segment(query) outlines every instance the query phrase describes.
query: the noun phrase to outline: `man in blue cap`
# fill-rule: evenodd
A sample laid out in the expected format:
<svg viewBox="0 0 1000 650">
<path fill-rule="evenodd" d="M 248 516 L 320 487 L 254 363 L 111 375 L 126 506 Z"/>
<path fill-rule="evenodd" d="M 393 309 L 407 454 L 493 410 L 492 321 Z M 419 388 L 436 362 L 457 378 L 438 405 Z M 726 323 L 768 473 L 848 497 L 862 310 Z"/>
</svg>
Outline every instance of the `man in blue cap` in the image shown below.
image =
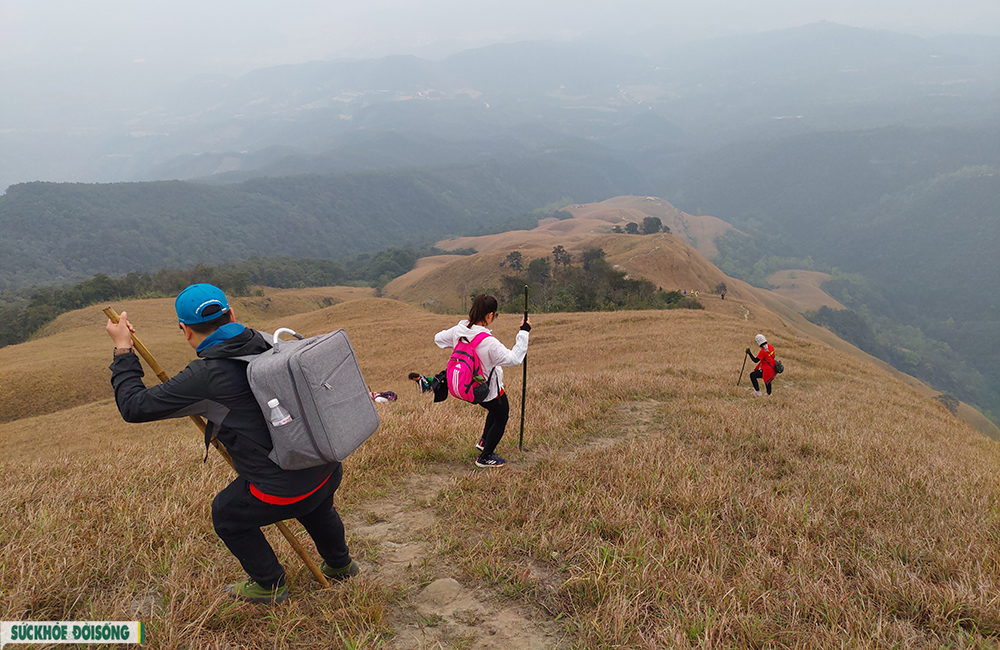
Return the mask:
<svg viewBox="0 0 1000 650">
<path fill-rule="evenodd" d="M 297 518 L 313 539 L 324 562 L 320 569 L 332 579 L 345 579 L 358 574 L 359 568 L 350 556 L 341 519 L 333 505 L 334 493 L 343 478 L 340 462 L 299 470 L 283 470 L 267 457 L 273 446 L 264 416 L 250 388 L 246 375 L 247 362 L 232 357 L 260 354 L 271 347 L 261 334 L 237 322 L 224 292 L 210 284 L 194 284 L 182 291 L 174 301 L 180 329 L 199 357 L 167 382 L 146 389 L 140 362 L 131 347 L 131 327 L 123 311 L 118 324 L 108 321 L 106 328 L 115 345 L 111 380 L 119 410 L 126 422 L 143 422 L 194 415 L 203 416 L 208 422 L 205 438 L 206 449 L 214 435 L 226 448 L 240 476 L 216 496 L 211 507 L 215 531 L 248 573 L 249 579 L 226 588 L 234 597 L 260 603 L 281 603 L 289 597 L 284 571 L 260 528 L 282 520 Z"/>
</svg>

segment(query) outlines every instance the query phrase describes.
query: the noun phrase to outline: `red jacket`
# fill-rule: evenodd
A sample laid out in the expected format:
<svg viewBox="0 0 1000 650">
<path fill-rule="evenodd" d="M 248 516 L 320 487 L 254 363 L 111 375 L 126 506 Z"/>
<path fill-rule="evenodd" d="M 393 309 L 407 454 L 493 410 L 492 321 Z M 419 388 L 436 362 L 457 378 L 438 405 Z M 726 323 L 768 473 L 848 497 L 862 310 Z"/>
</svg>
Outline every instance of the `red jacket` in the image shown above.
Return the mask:
<svg viewBox="0 0 1000 650">
<path fill-rule="evenodd" d="M 764 383 L 770 383 L 776 374 L 775 369 L 775 365 L 774 348 L 769 343 L 760 349 L 758 356 L 759 361 L 755 369 L 761 370 Z"/>
</svg>

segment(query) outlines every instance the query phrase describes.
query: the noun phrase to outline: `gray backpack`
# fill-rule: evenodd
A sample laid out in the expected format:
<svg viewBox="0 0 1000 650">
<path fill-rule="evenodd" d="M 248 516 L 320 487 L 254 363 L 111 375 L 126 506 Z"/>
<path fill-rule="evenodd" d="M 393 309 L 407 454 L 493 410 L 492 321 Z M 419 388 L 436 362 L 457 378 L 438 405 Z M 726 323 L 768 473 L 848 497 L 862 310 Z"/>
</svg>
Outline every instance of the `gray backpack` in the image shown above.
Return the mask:
<svg viewBox="0 0 1000 650">
<path fill-rule="evenodd" d="M 248 361 L 247 376 L 251 389 L 261 408 L 271 435 L 273 448 L 268 457 L 284 470 L 297 470 L 343 460 L 373 434 L 379 425 L 379 419 L 346 332 L 342 329 L 307 339 L 287 328 L 280 328 L 273 334 L 272 349 L 261 354 L 236 358 Z M 276 398 L 291 417 L 276 427 L 271 421 L 272 408 L 267 403 Z M 283 332 L 294 335 L 297 340 L 281 341 L 278 336 Z"/>
</svg>

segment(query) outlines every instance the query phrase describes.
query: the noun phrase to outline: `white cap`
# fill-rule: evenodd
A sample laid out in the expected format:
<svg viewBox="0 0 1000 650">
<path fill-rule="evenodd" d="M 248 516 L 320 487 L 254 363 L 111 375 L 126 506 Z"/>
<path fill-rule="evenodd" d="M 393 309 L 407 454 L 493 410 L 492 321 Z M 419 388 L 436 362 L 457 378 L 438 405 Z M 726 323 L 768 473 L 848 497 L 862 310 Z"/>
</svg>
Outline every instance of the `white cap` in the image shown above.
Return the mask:
<svg viewBox="0 0 1000 650">
<path fill-rule="evenodd" d="M 755 342 L 760 346 L 766 345 L 767 341 L 763 334 L 757 334 L 755 337 Z"/>
<path fill-rule="evenodd" d="M 278 407 L 280 403 L 278 399 L 274 398 L 275 399 L 271 399 L 268 403 L 268 407 L 273 409 L 274 408 Z"/>
</svg>

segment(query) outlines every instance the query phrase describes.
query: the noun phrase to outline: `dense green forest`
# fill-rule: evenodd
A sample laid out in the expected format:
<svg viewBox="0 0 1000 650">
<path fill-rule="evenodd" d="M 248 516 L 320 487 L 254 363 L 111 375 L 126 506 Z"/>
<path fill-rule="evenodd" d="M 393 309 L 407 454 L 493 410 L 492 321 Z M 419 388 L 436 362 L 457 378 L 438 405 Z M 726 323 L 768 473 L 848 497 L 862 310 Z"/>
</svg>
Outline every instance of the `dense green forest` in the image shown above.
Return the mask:
<svg viewBox="0 0 1000 650">
<path fill-rule="evenodd" d="M 636 191 L 633 172 L 612 158 L 570 156 L 555 152 L 537 157 L 450 167 L 324 176 L 312 175 L 255 179 L 227 187 L 176 181 L 96 185 L 33 183 L 11 186 L 0 199 L 0 290 L 57 282 L 78 281 L 98 273 L 121 275 L 135 271 L 152 272 L 162 268 L 187 268 L 199 263 L 216 264 L 260 257 L 282 256 L 333 259 L 392 247 L 428 245 L 444 237 L 470 234 L 567 197 L 585 201 Z"/>
</svg>

